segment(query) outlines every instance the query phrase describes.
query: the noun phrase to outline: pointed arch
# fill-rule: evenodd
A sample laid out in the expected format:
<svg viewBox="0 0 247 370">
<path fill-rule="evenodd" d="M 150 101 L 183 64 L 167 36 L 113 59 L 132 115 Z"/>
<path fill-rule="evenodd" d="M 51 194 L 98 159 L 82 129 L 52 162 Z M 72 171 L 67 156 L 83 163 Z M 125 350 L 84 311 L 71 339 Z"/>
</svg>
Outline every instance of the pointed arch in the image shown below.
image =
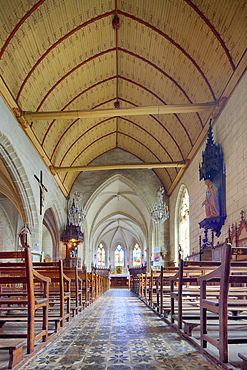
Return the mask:
<svg viewBox="0 0 247 370">
<path fill-rule="evenodd" d="M 97 248 L 97 266 L 100 266 L 104 267 L 105 265 L 106 259 L 105 261 L 106 254 L 104 245 L 101 243 L 100 243 Z"/>
<path fill-rule="evenodd" d="M 0 185 L 1 191 L 7 198 L 11 200 L 18 210 L 20 214 L 23 224 L 28 223 L 30 228 L 34 227 L 38 222 L 38 215 L 37 210 L 35 204 L 35 199 L 25 169 L 12 144 L 2 132 L 0 132 L 0 173 L 1 183 Z"/>
<path fill-rule="evenodd" d="M 49 232 L 51 238 L 52 244 L 52 248 L 51 246 L 52 252 L 52 257 L 53 261 L 58 261 L 60 257 L 59 242 L 59 234 L 57 224 L 52 208 L 48 208 L 45 212 L 43 220 L 43 224 Z M 44 247 L 42 244 L 42 248 L 44 251 Z"/>
<path fill-rule="evenodd" d="M 115 264 L 116 268 L 118 266 L 124 267 L 125 263 L 125 253 L 124 249 L 122 245 L 118 244 L 115 248 Z"/>
<path fill-rule="evenodd" d="M 189 210 L 189 195 L 186 185 L 182 184 L 179 191 L 176 203 L 175 220 L 175 261 L 178 261 L 179 257 L 179 253 L 183 259 L 190 254 L 190 233 Z M 179 252 L 179 248 L 181 251 Z"/>
<path fill-rule="evenodd" d="M 141 249 L 140 245 L 136 243 L 133 249 L 133 260 L 132 262 L 133 266 L 141 266 L 141 262 L 142 262 L 141 258 L 142 256 Z"/>
<path fill-rule="evenodd" d="M 6 251 L 15 250 L 15 236 L 13 231 L 12 226 L 3 208 L 0 205 L 0 250 L 2 251 Z"/>
</svg>

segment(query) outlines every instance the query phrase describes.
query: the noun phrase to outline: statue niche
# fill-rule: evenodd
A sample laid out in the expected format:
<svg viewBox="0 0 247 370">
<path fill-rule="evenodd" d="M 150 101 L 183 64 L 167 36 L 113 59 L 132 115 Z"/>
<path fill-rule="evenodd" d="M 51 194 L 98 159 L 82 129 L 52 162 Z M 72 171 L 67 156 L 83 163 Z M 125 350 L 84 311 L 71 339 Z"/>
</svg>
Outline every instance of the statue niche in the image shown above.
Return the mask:
<svg viewBox="0 0 247 370">
<path fill-rule="evenodd" d="M 205 150 L 202 154 L 202 163 L 199 167 L 200 182 L 203 178 L 206 186 L 207 186 L 205 199 L 202 204 L 205 208 L 206 218 L 199 223 L 200 228 L 204 228 L 205 238 L 202 242 L 206 243 L 208 241 L 207 236 L 208 230 L 212 230 L 218 238 L 221 233 L 221 229 L 224 224 L 226 217 L 226 199 L 225 176 L 225 171 L 223 163 L 223 152 L 219 145 L 214 144 L 211 123 L 212 119 L 210 119 L 207 141 Z"/>
</svg>

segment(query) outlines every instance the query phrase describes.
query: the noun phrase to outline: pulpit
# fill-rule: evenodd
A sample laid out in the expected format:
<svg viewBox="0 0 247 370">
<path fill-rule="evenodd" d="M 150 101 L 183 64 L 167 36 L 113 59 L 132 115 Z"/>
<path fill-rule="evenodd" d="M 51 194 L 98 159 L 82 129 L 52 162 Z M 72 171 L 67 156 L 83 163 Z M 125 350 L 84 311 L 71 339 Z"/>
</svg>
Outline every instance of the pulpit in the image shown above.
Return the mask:
<svg viewBox="0 0 247 370">
<path fill-rule="evenodd" d="M 66 247 L 66 257 L 64 260 L 64 267 L 67 267 L 72 268 L 76 266 L 81 269 L 81 258 L 78 257 L 78 245 L 79 243 L 84 241 L 84 236 L 80 229 L 80 228 L 81 227 L 70 224 L 68 224 L 65 231 L 63 232 L 62 239 Z"/>
</svg>

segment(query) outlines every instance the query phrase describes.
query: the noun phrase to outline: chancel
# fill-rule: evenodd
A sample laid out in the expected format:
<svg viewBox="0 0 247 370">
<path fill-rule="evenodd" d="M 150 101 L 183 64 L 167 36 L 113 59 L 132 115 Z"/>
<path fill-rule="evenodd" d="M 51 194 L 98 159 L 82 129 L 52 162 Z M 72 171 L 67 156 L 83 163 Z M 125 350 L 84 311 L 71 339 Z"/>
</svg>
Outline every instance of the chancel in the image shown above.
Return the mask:
<svg viewBox="0 0 247 370">
<path fill-rule="evenodd" d="M 13 368 L 22 370 L 41 369 L 157 370 L 165 368 L 182 369 L 247 369 L 247 269 L 247 99 L 246 0 L 222 0 L 144 0 L 57 0 L 1 1 L 0 30 L 0 326 L 0 369 Z"/>
</svg>

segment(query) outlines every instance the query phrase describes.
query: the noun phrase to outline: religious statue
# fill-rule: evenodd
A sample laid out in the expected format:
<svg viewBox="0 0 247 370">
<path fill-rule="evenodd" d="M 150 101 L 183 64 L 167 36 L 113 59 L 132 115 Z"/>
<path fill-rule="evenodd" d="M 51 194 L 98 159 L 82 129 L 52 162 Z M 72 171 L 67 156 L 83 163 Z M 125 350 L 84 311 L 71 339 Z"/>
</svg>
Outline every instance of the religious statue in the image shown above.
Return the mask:
<svg viewBox="0 0 247 370">
<path fill-rule="evenodd" d="M 22 248 L 31 247 L 31 232 L 28 226 L 28 224 L 24 224 L 24 225 L 19 234 L 17 235 L 19 236 Z"/>
<path fill-rule="evenodd" d="M 45 258 L 45 262 L 48 263 L 46 262 L 50 262 L 50 257 L 48 253 Z"/>
<path fill-rule="evenodd" d="M 208 218 L 214 217 L 218 217 L 220 215 L 220 211 L 218 194 L 218 190 L 214 183 L 209 179 L 207 179 L 205 180 L 205 184 L 207 187 L 206 198 L 202 204 L 202 206 L 205 206 L 206 216 Z"/>
<path fill-rule="evenodd" d="M 180 261 L 182 259 L 183 255 L 183 250 L 180 244 L 179 243 L 178 254 L 178 261 Z"/>
<path fill-rule="evenodd" d="M 208 238 L 207 234 L 210 229 L 218 238 L 221 233 L 221 229 L 224 224 L 226 217 L 226 179 L 225 168 L 223 158 L 223 152 L 221 147 L 214 142 L 211 121 L 210 119 L 208 133 L 205 151 L 202 154 L 202 162 L 199 166 L 199 173 L 200 181 L 203 179 L 207 188 L 206 197 L 201 206 L 205 206 L 206 216 L 199 224 L 200 228 L 204 228 L 205 238 L 203 239 L 203 243 L 208 243 Z"/>
</svg>

